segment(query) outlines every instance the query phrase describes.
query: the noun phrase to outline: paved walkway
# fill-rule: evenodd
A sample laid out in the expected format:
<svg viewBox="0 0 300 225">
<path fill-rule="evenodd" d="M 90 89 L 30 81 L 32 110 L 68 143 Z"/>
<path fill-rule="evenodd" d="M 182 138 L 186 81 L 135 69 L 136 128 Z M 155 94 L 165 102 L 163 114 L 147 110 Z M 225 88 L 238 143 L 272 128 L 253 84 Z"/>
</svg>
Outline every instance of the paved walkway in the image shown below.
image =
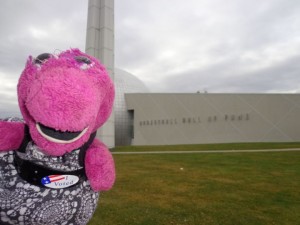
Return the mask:
<svg viewBox="0 0 300 225">
<path fill-rule="evenodd" d="M 244 153 L 263 152 L 285 152 L 296 151 L 300 151 L 300 148 L 293 148 L 289 149 L 269 149 L 251 150 L 212 150 L 194 151 L 153 151 L 141 152 L 143 151 L 135 152 L 116 152 L 112 151 L 112 154 L 131 155 L 132 154 L 193 154 L 191 153 L 198 154 L 217 153 Z"/>
</svg>

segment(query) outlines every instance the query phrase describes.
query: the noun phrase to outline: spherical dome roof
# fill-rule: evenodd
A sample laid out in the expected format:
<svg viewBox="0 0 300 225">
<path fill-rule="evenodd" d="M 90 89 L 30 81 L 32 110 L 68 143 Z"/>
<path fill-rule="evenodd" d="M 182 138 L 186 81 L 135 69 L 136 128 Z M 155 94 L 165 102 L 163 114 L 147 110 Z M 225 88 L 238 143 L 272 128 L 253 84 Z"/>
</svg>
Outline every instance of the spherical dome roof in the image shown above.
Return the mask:
<svg viewBox="0 0 300 225">
<path fill-rule="evenodd" d="M 133 128 L 133 112 L 129 112 L 126 107 L 124 93 L 145 93 L 149 92 L 149 90 L 142 81 L 135 76 L 121 69 L 115 68 L 114 74 L 114 78 L 115 88 L 116 92 L 114 105 L 115 119 L 115 146 L 127 145 L 131 144 Z"/>
<path fill-rule="evenodd" d="M 114 80 L 117 92 L 123 90 L 124 90 L 124 93 L 140 93 L 149 92 L 149 90 L 142 81 L 132 74 L 124 70 L 117 68 L 115 68 L 114 75 Z"/>
</svg>

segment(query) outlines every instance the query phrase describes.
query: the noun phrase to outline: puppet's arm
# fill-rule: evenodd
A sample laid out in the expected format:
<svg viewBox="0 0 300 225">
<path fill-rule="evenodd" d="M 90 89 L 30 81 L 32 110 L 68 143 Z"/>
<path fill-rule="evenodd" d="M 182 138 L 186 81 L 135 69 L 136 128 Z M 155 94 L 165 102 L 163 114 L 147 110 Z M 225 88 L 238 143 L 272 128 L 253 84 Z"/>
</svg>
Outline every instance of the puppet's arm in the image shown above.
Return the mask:
<svg viewBox="0 0 300 225">
<path fill-rule="evenodd" d="M 24 135 L 24 128 L 25 124 L 21 122 L 15 122 L 1 121 L 0 119 L 0 151 L 5 151 L 16 150 L 21 145 Z"/>
<path fill-rule="evenodd" d="M 85 158 L 85 170 L 87 177 L 90 182 L 91 186 L 94 191 L 102 191 L 109 190 L 113 186 L 115 179 L 115 168 L 113 159 L 111 154 L 105 145 L 96 139 L 95 140 L 87 151 Z"/>
</svg>

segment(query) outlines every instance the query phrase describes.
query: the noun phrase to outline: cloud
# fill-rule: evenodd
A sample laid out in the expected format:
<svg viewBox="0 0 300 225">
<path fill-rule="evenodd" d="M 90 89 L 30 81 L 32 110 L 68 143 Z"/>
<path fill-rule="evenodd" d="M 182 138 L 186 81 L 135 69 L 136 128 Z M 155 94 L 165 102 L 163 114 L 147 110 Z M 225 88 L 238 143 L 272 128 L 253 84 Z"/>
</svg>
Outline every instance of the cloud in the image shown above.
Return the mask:
<svg viewBox="0 0 300 225">
<path fill-rule="evenodd" d="M 191 0 L 184 2 L 180 0 L 145 0 L 141 1 L 129 0 L 124 1 L 115 0 L 115 65 L 136 75 L 153 91 L 160 92 L 193 92 L 205 90 L 209 92 L 258 92 L 262 93 L 279 92 L 299 93 L 299 68 L 298 64 L 300 48 L 300 1 L 294 0 L 249 1 L 233 0 L 224 1 L 220 0 Z M 0 83 L 1 107 L 11 108 L 11 103 L 16 101 L 15 89 L 10 88 L 15 85 L 29 55 L 35 56 L 44 52 L 53 52 L 74 47 L 84 50 L 85 46 L 87 15 L 87 1 L 77 0 L 28 1 L 10 0 L 0 2 Z"/>
<path fill-rule="evenodd" d="M 43 52 L 52 52 L 56 49 L 64 49 L 72 47 L 79 47 L 84 51 L 87 10 L 87 5 L 82 1 L 58 1 L 58 0 L 43 2 L 37 2 L 33 0 L 23 1 L 12 0 L 1 2 L 0 13 L 0 26 L 1 30 L 0 41 L 0 52 L 1 56 L 0 67 L 12 72 L 16 72 L 23 68 L 26 58 L 30 55 L 37 55 Z M 69 6 L 76 4 L 76 7 Z"/>
<path fill-rule="evenodd" d="M 198 92 L 196 91 L 204 92 L 204 91 L 217 93 L 254 93 L 258 92 L 262 93 L 295 93 L 300 91 L 300 79 L 299 75 L 300 67 L 299 63 L 300 58 L 300 54 L 275 65 L 270 65 L 264 68 L 260 68 L 256 70 L 250 70 L 247 72 L 239 70 L 234 61 L 230 62 L 226 61 L 201 70 L 195 70 L 188 73 L 184 72 L 167 78 L 161 82 L 157 82 L 154 86 L 159 87 L 156 89 L 162 89 L 168 92 Z"/>
<path fill-rule="evenodd" d="M 167 91 L 187 92 L 194 91 L 200 88 L 206 88 L 211 90 L 231 92 L 240 91 L 264 92 L 275 91 L 288 91 L 295 90 L 292 77 L 284 76 L 279 77 L 281 83 L 287 83 L 291 84 L 280 88 L 272 86 L 276 82 L 265 82 L 265 80 L 272 80 L 276 68 L 280 67 L 292 76 L 296 76 L 300 68 L 293 68 L 288 61 L 296 58 L 300 48 L 299 32 L 300 21 L 299 14 L 300 4 L 297 0 L 287 2 L 282 0 L 264 1 L 239 1 L 235 0 L 224 2 L 219 0 L 205 1 L 189 1 L 189 5 L 176 0 L 171 2 L 164 1 L 145 1 L 141 2 L 131 1 L 121 2 L 116 6 L 117 18 L 120 22 L 115 29 L 121 32 L 119 40 L 117 37 L 116 62 L 117 66 L 124 68 L 138 76 L 154 91 L 162 92 Z M 237 79 L 243 81 L 246 76 L 252 85 L 245 89 L 242 82 L 236 83 Z"/>
<path fill-rule="evenodd" d="M 63 1 L 55 0 L 45 2 L 41 2 L 33 0 L 24 1 L 12 0 L 7 1 L 1 1 L 0 6 L 0 27 L 1 31 L 0 36 L 0 95 L 1 113 L 13 111 L 14 112 L 18 111 L 17 106 L 16 89 L 11 87 L 16 87 L 18 79 L 29 55 L 35 56 L 45 52 L 53 52 L 67 49 L 71 47 L 78 47 L 84 51 L 85 43 L 87 16 L 87 2 L 79 0 L 67 0 Z"/>
</svg>

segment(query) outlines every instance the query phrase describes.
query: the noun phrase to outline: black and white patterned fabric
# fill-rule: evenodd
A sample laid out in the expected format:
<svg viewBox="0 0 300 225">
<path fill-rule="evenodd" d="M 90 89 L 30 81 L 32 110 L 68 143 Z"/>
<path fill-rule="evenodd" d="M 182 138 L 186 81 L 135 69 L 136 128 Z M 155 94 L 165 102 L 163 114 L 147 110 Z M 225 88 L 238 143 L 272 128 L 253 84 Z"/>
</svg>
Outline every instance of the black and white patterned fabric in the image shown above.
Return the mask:
<svg viewBox="0 0 300 225">
<path fill-rule="evenodd" d="M 0 225 L 14 224 L 19 225 L 85 225 L 89 221 L 93 214 L 97 205 L 99 193 L 93 191 L 90 186 L 88 181 L 84 181 L 74 186 L 62 189 L 54 189 L 35 186 L 28 183 L 18 176 L 14 164 L 14 151 L 0 152 Z M 78 163 L 78 152 L 77 150 L 67 154 L 63 157 L 53 157 L 44 155 L 34 143 L 29 142 L 25 153 L 18 153 L 18 155 L 24 159 L 52 168 L 68 171 L 81 168 Z M 18 121 L 11 119 L 8 121 Z"/>
</svg>

